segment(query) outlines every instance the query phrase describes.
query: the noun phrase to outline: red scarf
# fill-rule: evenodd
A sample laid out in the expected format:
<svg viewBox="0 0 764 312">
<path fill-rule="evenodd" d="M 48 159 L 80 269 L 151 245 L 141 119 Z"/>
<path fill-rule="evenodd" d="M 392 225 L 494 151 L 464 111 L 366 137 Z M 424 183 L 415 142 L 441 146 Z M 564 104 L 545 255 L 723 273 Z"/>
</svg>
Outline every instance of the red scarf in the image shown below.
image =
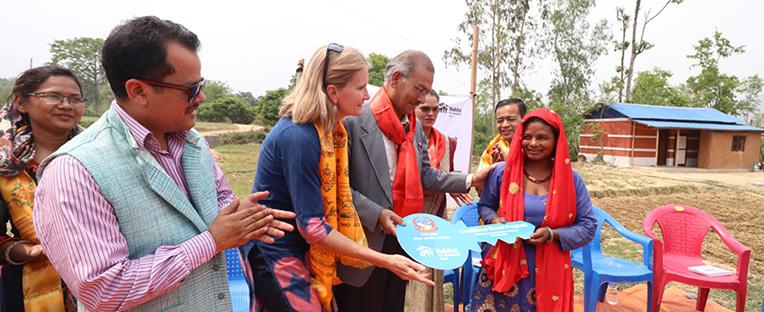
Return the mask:
<svg viewBox="0 0 764 312">
<path fill-rule="evenodd" d="M 520 147 L 527 119 L 534 117 L 539 117 L 560 131 L 557 139 L 552 176 L 544 219 L 541 225 L 553 228 L 563 227 L 573 223 L 576 216 L 576 193 L 569 156 L 567 140 L 561 119 L 556 113 L 547 109 L 538 109 L 525 116 L 510 145 Z M 570 254 L 561 250 L 558 242 L 540 244 L 536 246 L 536 295 L 538 311 L 573 311 L 573 281 Z M 489 278 L 494 281 L 493 291 L 507 293 L 520 279 L 528 276 L 528 269 L 525 252 L 520 241 L 510 244 L 500 241 L 490 251 L 483 263 Z M 524 176 L 523 172 L 525 155 L 522 148 L 510 149 L 501 187 L 499 215 L 509 221 L 522 221 L 524 216 Z"/>
<path fill-rule="evenodd" d="M 440 164 L 445 154 L 446 150 L 446 144 L 447 140 L 446 136 L 434 128 L 432 128 L 428 139 L 429 143 L 428 149 L 428 153 L 431 166 L 433 168 L 440 170 Z"/>
<path fill-rule="evenodd" d="M 409 125 L 408 132 L 405 132 L 400 120 L 395 112 L 391 101 L 384 86 L 382 87 L 371 101 L 371 110 L 378 125 L 385 137 L 396 145 L 398 154 L 397 159 L 397 168 L 392 185 L 393 211 L 401 217 L 416 213 L 422 212 L 424 201 L 422 184 L 418 166 L 416 151 L 413 143 L 416 130 L 416 118 L 413 112 L 408 115 Z"/>
</svg>

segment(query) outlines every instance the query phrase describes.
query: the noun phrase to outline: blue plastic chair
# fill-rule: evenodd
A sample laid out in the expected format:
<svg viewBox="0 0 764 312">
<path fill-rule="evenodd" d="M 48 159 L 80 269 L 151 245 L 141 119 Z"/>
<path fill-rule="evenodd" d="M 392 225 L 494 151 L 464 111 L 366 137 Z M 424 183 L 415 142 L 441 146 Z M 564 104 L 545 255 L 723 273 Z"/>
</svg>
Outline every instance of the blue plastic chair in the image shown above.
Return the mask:
<svg viewBox="0 0 764 312">
<path fill-rule="evenodd" d="M 459 269 L 453 269 L 449 270 L 444 270 L 444 284 L 451 283 L 453 287 L 453 300 L 454 312 L 459 312 L 458 308 L 460 303 L 460 280 Z"/>
<path fill-rule="evenodd" d="M 470 251 L 470 256 L 460 269 L 447 270 L 444 275 L 444 283 L 452 282 L 454 291 L 454 311 L 458 311 L 459 304 L 462 303 L 465 307 L 469 305 L 471 300 L 472 292 L 477 281 L 479 266 L 473 265 L 483 259 L 480 252 Z M 477 201 L 473 201 L 471 204 L 463 205 L 457 208 L 452 215 L 451 223 L 455 224 L 460 220 L 468 226 L 474 226 L 478 225 L 479 217 L 477 210 Z"/>
<path fill-rule="evenodd" d="M 584 312 L 595 312 L 597 301 L 602 302 L 609 282 L 647 282 L 648 295 L 647 302 L 647 312 L 652 311 L 652 303 L 653 266 L 652 262 L 653 254 L 653 241 L 645 236 L 637 234 L 627 229 L 605 211 L 596 206 L 592 206 L 597 219 L 597 225 L 594 239 L 588 244 L 571 252 L 572 263 L 574 267 L 584 272 Z M 605 222 L 609 224 L 622 236 L 641 245 L 643 249 L 643 264 L 636 263 L 622 259 L 603 255 L 600 246 L 601 233 L 602 227 Z"/>
<path fill-rule="evenodd" d="M 245 312 L 249 311 L 250 303 L 250 298 L 249 287 L 245 277 L 245 273 L 241 265 L 239 253 L 237 249 L 229 249 L 225 251 L 226 263 L 226 267 L 231 295 L 232 307 L 233 312 Z"/>
</svg>

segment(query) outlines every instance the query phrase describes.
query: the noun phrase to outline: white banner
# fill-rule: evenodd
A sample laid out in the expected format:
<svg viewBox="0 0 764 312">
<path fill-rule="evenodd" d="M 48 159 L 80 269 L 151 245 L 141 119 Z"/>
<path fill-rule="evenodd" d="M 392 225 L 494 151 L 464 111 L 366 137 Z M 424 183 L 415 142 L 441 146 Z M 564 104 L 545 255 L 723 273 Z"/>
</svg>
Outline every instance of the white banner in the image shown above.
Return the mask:
<svg viewBox="0 0 764 312">
<path fill-rule="evenodd" d="M 472 128 L 473 114 L 471 97 L 468 95 L 461 96 L 440 96 L 440 111 L 434 127 L 446 135 L 457 139 L 457 146 L 454 158 L 454 171 L 469 173 L 470 159 L 469 154 L 472 141 Z"/>
</svg>

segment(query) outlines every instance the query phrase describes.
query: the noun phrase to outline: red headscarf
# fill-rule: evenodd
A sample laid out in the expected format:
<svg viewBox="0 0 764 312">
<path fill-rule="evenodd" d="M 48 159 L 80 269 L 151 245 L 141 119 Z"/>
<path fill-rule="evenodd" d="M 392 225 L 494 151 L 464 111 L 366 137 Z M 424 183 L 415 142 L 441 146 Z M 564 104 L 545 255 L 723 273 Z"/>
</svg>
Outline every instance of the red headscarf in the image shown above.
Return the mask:
<svg viewBox="0 0 764 312">
<path fill-rule="evenodd" d="M 382 133 L 392 142 L 396 145 L 398 154 L 396 171 L 392 185 L 393 211 L 401 217 L 416 213 L 422 212 L 424 204 L 424 198 L 421 178 L 419 171 L 417 157 L 413 142 L 416 129 L 416 118 L 413 111 L 408 115 L 409 125 L 407 133 L 394 110 L 393 105 L 383 85 L 371 101 L 371 111 Z"/>
<path fill-rule="evenodd" d="M 556 149 L 548 198 L 546 204 L 546 211 L 541 226 L 548 226 L 554 229 L 572 224 L 576 216 L 576 194 L 570 161 L 567 140 L 561 118 L 551 110 L 542 108 L 534 111 L 525 116 L 513 139 L 506 164 L 500 194 L 500 206 L 497 214 L 509 221 L 522 221 L 524 216 L 524 176 L 523 172 L 525 156 L 521 144 L 523 133 L 529 119 L 535 117 L 542 119 L 559 131 L 556 144 Z M 538 311 L 573 311 L 573 278 L 569 252 L 563 252 L 558 243 L 544 243 L 536 246 L 536 299 Z M 512 245 L 501 241 L 489 251 L 489 255 L 483 262 L 488 277 L 494 281 L 493 291 L 507 293 L 520 279 L 528 276 L 528 269 L 525 252 L 519 240 Z"/>
</svg>

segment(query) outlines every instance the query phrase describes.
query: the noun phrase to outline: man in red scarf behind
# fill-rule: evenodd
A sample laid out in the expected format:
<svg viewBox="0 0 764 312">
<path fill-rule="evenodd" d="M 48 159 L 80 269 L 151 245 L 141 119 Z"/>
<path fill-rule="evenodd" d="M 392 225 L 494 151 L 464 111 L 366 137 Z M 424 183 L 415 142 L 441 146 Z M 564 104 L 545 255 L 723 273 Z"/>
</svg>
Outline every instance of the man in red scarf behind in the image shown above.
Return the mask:
<svg viewBox="0 0 764 312">
<path fill-rule="evenodd" d="M 410 214 L 422 212 L 424 203 L 424 189 L 437 192 L 465 193 L 473 186 L 483 186 L 492 166 L 474 174 L 452 173 L 440 171 L 430 166 L 427 140 L 413 113 L 416 107 L 431 90 L 434 68 L 428 56 L 422 52 L 408 50 L 390 60 L 385 71 L 385 83 L 367 106 L 363 106 L 362 116 L 346 118 L 345 123 L 349 138 L 350 185 L 353 190 L 353 202 L 361 219 L 370 248 L 386 253 L 405 254 L 395 238 L 395 225 L 403 223 L 402 218 Z M 344 284 L 334 287 L 339 311 L 403 311 L 406 282 L 388 271 L 376 268 L 358 269 L 340 265 L 337 272 Z"/>
</svg>

